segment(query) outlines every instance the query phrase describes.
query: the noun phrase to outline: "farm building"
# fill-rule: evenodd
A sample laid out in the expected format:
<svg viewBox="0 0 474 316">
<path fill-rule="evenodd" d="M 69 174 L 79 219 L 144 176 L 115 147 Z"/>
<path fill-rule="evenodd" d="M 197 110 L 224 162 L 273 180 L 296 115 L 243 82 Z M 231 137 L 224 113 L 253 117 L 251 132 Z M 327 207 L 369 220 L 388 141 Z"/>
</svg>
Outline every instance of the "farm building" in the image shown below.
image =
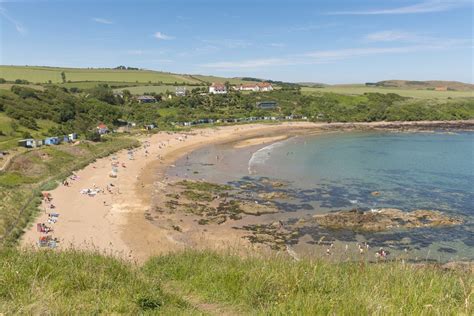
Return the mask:
<svg viewBox="0 0 474 316">
<path fill-rule="evenodd" d="M 45 139 L 44 138 L 43 144 L 46 145 L 58 145 L 61 141 L 59 137 L 49 137 Z"/>
<path fill-rule="evenodd" d="M 19 140 L 18 143 L 19 146 L 29 148 L 34 148 L 38 145 L 36 140 L 32 139 L 22 139 L 24 140 Z"/>
<path fill-rule="evenodd" d="M 275 109 L 278 105 L 276 101 L 264 101 L 260 102 L 257 102 L 256 107 L 257 105 L 257 108 L 266 110 L 267 109 Z"/>
<path fill-rule="evenodd" d="M 439 87 L 435 87 L 435 91 L 448 91 L 448 87 L 446 86 L 437 86 Z"/>
<path fill-rule="evenodd" d="M 97 127 L 97 130 L 98 134 L 103 135 L 103 134 L 107 134 L 109 131 L 108 127 L 104 124 L 103 123 L 99 123 Z"/>
<path fill-rule="evenodd" d="M 175 95 L 178 96 L 186 96 L 186 87 L 176 87 L 176 90 Z"/>
<path fill-rule="evenodd" d="M 224 84 L 218 83 L 213 83 L 209 88 L 209 93 L 216 94 L 226 94 L 227 92 L 226 86 Z"/>
<path fill-rule="evenodd" d="M 153 103 L 157 102 L 156 98 L 152 96 L 144 95 L 137 97 L 137 101 L 140 103 Z"/>
</svg>

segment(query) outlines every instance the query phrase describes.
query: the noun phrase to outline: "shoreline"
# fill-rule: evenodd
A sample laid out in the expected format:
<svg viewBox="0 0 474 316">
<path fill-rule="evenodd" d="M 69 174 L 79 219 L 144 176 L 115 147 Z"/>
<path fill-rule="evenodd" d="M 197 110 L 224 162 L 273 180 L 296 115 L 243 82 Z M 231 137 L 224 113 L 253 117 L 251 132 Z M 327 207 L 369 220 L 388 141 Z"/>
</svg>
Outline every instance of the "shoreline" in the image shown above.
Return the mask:
<svg viewBox="0 0 474 316">
<path fill-rule="evenodd" d="M 299 133 L 312 132 L 325 132 L 333 130 L 376 129 L 386 129 L 409 130 L 441 128 L 473 129 L 474 120 L 449 122 L 385 122 L 363 123 L 327 123 L 289 122 L 273 124 L 249 124 L 207 128 L 175 133 L 162 132 L 140 139 L 142 146 L 133 152 L 134 160 L 129 160 L 127 151 L 121 151 L 111 156 L 100 159 L 77 172 L 78 179 L 71 182 L 71 186 L 67 187 L 62 185 L 50 192 L 56 207 L 53 211 L 60 214 L 57 223 L 51 225 L 54 230 L 51 235 L 59 239 L 58 249 L 72 248 L 99 251 L 135 261 L 142 262 L 153 255 L 164 254 L 189 247 L 196 248 L 223 248 L 248 249 L 249 243 L 241 239 L 238 233 L 226 234 L 230 227 L 217 225 L 219 229 L 208 231 L 199 227 L 191 232 L 192 239 L 179 239 L 179 232 L 175 231 L 166 220 L 157 226 L 146 219 L 146 214 L 150 211 L 154 194 L 157 189 L 168 182 L 166 171 L 174 162 L 188 153 L 203 146 L 220 143 L 235 142 L 248 146 L 270 143 Z M 40 235 L 36 230 L 36 225 L 31 225 L 23 236 L 20 243 L 22 247 L 34 247 Z M 102 188 L 104 192 L 92 197 L 79 193 L 83 189 L 95 187 Z M 111 163 L 119 162 L 117 178 L 110 178 Z M 47 222 L 48 218 L 45 210 L 36 217 L 35 223 Z M 41 206 L 47 210 L 47 206 Z"/>
</svg>

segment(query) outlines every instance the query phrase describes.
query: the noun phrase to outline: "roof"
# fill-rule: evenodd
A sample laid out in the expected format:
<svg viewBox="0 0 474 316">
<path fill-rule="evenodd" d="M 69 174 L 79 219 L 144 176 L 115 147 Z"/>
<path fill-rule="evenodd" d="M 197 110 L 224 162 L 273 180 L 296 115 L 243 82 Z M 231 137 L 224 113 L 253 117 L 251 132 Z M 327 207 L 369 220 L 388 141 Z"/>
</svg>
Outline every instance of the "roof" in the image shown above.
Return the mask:
<svg viewBox="0 0 474 316">
<path fill-rule="evenodd" d="M 241 84 L 241 87 L 246 88 L 255 88 L 256 86 L 256 84 Z"/>
<path fill-rule="evenodd" d="M 98 128 L 103 129 L 108 127 L 104 124 L 102 123 L 99 123 L 97 127 Z"/>
<path fill-rule="evenodd" d="M 272 84 L 267 82 L 259 82 L 261 83 L 257 83 L 257 86 L 262 88 L 263 87 L 268 87 L 272 86 Z"/>
<path fill-rule="evenodd" d="M 212 83 L 211 87 L 214 87 L 216 89 L 226 89 L 225 85 L 221 83 Z"/>
</svg>

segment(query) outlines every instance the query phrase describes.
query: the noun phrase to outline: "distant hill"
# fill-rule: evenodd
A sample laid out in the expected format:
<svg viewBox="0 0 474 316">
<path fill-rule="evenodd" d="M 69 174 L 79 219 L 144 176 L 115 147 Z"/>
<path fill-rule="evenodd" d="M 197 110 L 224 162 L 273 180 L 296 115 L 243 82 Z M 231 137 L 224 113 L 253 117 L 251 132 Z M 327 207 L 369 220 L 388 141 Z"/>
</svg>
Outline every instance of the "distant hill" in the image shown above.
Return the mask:
<svg viewBox="0 0 474 316">
<path fill-rule="evenodd" d="M 435 80 L 425 81 L 420 81 L 398 80 L 387 80 L 374 83 L 373 85 L 381 87 L 399 88 L 412 89 L 443 89 L 461 91 L 474 91 L 474 85 L 466 83 L 455 81 L 439 81 Z"/>
</svg>

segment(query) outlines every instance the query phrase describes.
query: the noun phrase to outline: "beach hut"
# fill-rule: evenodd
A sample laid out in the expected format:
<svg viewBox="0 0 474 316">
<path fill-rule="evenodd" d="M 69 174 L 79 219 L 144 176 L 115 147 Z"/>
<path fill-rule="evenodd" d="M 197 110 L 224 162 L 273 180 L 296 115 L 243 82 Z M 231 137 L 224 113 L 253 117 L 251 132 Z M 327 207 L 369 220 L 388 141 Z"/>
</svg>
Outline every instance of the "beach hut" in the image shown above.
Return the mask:
<svg viewBox="0 0 474 316">
<path fill-rule="evenodd" d="M 58 145 L 60 142 L 60 138 L 58 137 L 49 137 L 45 139 L 44 139 L 43 143 L 45 144 L 43 145 Z"/>
<path fill-rule="evenodd" d="M 24 140 L 19 140 L 18 143 L 19 146 L 27 148 L 32 148 L 36 147 L 36 141 L 33 139 L 22 139 Z"/>
<path fill-rule="evenodd" d="M 69 140 L 70 141 L 74 141 L 78 139 L 78 135 L 76 133 L 72 133 L 67 135 Z"/>
</svg>

